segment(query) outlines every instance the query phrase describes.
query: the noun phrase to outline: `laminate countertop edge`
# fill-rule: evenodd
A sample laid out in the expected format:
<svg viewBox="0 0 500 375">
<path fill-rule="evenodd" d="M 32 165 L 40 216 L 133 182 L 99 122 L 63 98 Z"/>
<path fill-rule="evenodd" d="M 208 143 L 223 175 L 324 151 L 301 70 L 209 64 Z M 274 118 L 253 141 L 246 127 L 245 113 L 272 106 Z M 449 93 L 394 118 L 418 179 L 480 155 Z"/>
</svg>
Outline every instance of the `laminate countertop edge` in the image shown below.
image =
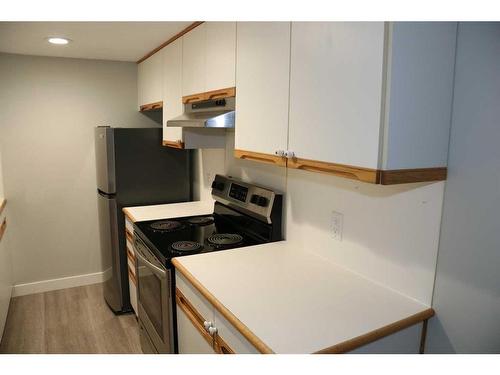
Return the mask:
<svg viewBox="0 0 500 375">
<path fill-rule="evenodd" d="M 122 209 L 123 212 L 126 217 L 127 218 L 133 223 L 137 221 L 135 217 L 131 214 L 127 207 L 126 207 Z"/>
<path fill-rule="evenodd" d="M 435 315 L 435 310 L 430 307 L 409 316 L 347 340 L 332 345 L 314 352 L 311 354 L 339 354 L 346 353 L 417 324 L 424 322 Z M 213 295 L 178 259 L 174 258 L 172 262 L 176 270 L 180 272 L 235 328 L 240 333 L 258 350 L 262 353 L 267 354 L 274 354 L 275 352 L 262 340 L 256 335 Z"/>
</svg>

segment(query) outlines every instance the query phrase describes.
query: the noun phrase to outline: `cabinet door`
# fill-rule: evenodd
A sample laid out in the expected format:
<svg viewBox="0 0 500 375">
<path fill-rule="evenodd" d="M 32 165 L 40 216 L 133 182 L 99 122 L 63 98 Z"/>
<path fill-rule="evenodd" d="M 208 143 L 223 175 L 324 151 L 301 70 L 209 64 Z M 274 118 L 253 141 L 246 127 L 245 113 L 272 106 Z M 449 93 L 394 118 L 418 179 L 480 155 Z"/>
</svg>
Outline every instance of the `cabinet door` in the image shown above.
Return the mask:
<svg viewBox="0 0 500 375">
<path fill-rule="evenodd" d="M 278 150 L 287 150 L 288 114 L 289 79 L 290 35 L 290 23 L 278 22 L 238 22 L 237 27 L 237 33 L 236 84 L 237 88 L 236 103 L 235 156 L 240 150 L 272 155 Z"/>
<path fill-rule="evenodd" d="M 159 51 L 138 65 L 138 95 L 139 107 L 142 105 L 154 103 L 162 101 L 162 51 Z"/>
<path fill-rule="evenodd" d="M 216 353 L 211 342 L 207 340 L 206 336 L 200 332 L 188 315 L 183 309 L 177 306 L 177 318 L 178 340 L 178 346 L 179 354 L 214 354 Z M 211 337 L 209 337 L 210 341 Z"/>
<path fill-rule="evenodd" d="M 235 85 L 236 51 L 236 22 L 207 22 L 205 26 L 206 30 L 206 62 L 205 67 L 206 71 L 205 76 L 206 82 L 204 91 L 212 91 L 236 86 Z"/>
<path fill-rule="evenodd" d="M 219 354 L 258 354 L 260 353 L 241 333 L 216 310 L 214 311 L 214 323 L 217 329 L 216 344 L 216 349 Z"/>
<path fill-rule="evenodd" d="M 205 91 L 205 81 L 206 47 L 206 25 L 204 22 L 183 36 L 182 75 L 182 95 L 185 96 L 193 94 L 201 93 Z"/>
<path fill-rule="evenodd" d="M 179 145 L 182 141 L 182 128 L 170 127 L 166 126 L 168 120 L 178 116 L 182 115 L 183 111 L 182 96 L 182 51 L 183 39 L 180 38 L 163 48 L 163 140 L 169 142 Z"/>
<path fill-rule="evenodd" d="M 358 22 L 298 22 L 292 24 L 291 53 L 289 142 L 288 149 L 294 152 L 297 158 L 375 169 L 379 166 L 379 151 L 382 108 L 385 27 L 384 23 Z"/>
</svg>

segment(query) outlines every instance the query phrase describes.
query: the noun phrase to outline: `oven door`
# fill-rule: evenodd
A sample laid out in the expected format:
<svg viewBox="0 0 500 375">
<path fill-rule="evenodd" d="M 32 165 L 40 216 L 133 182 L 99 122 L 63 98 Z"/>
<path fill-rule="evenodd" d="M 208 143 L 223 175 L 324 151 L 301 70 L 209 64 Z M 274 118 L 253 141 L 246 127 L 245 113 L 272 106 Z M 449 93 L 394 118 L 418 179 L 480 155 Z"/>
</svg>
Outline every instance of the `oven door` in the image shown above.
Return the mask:
<svg viewBox="0 0 500 375">
<path fill-rule="evenodd" d="M 170 271 L 163 266 L 149 250 L 143 242 L 136 235 L 135 240 L 135 244 L 137 263 L 138 317 L 141 323 L 148 335 L 151 342 L 159 353 L 173 353 L 173 337 L 171 313 L 172 303 L 170 288 L 171 276 Z"/>
</svg>

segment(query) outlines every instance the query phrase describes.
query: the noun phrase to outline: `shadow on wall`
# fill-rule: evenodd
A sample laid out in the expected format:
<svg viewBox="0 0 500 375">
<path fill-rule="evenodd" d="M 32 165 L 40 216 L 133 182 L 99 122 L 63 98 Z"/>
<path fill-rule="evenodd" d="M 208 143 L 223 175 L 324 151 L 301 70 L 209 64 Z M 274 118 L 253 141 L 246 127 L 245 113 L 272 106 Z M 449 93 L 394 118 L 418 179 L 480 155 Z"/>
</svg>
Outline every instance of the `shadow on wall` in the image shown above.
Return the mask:
<svg viewBox="0 0 500 375">
<path fill-rule="evenodd" d="M 162 110 L 153 110 L 155 111 L 150 111 L 140 112 L 142 115 L 148 118 L 156 123 L 160 127 L 162 127 L 163 117 L 163 115 Z"/>
</svg>

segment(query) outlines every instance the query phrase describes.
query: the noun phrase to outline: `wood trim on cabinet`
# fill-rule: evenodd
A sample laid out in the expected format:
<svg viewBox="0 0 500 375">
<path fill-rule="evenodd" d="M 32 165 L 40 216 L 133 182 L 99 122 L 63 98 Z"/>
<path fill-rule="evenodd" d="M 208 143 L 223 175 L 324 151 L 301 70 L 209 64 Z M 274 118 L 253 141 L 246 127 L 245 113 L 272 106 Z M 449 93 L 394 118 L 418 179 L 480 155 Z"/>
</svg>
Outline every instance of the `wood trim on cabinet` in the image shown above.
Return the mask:
<svg viewBox="0 0 500 375">
<path fill-rule="evenodd" d="M 269 154 L 243 150 L 235 149 L 234 152 L 234 157 L 239 159 L 255 161 L 285 167 L 287 166 L 287 160 L 285 157 Z"/>
<path fill-rule="evenodd" d="M 0 226 L 0 242 L 6 230 L 7 224 L 6 218 L 5 218 Z"/>
<path fill-rule="evenodd" d="M 193 94 L 181 97 L 183 104 L 193 103 L 196 102 L 213 99 L 220 99 L 225 98 L 232 97 L 236 96 L 236 87 L 228 87 L 230 88 L 225 88 L 211 91 Z"/>
<path fill-rule="evenodd" d="M 127 219 L 128 219 L 133 223 L 137 221 L 134 217 L 129 211 L 127 208 L 123 208 L 122 210 L 124 213 Z"/>
<path fill-rule="evenodd" d="M 447 167 L 437 167 L 435 168 L 404 169 L 396 170 L 380 170 L 380 184 L 387 185 L 419 182 L 438 181 L 446 180 L 447 176 Z"/>
<path fill-rule="evenodd" d="M 130 241 L 132 245 L 134 243 L 133 239 L 133 235 L 126 227 L 125 231 L 126 239 Z"/>
<path fill-rule="evenodd" d="M 340 164 L 331 163 L 298 158 L 292 158 L 288 160 L 287 167 L 292 168 L 309 171 L 329 174 L 337 176 L 375 184 L 379 182 L 379 172 L 375 169 L 371 169 Z"/>
<path fill-rule="evenodd" d="M 219 99 L 231 97 L 235 97 L 236 95 L 236 87 L 228 87 L 230 88 L 226 88 L 205 92 L 205 98 L 206 100 L 215 99 Z"/>
<path fill-rule="evenodd" d="M 270 354 L 274 353 L 271 349 L 252 332 L 230 311 L 213 296 L 176 258 L 172 259 L 172 263 L 177 270 L 212 304 L 228 321 L 240 333 L 260 352 L 266 354 Z"/>
<path fill-rule="evenodd" d="M 428 319 L 427 319 L 423 321 L 421 335 L 420 345 L 419 350 L 419 354 L 423 354 L 425 353 L 425 349 L 426 337 L 427 331 Z"/>
<path fill-rule="evenodd" d="M 179 149 L 184 149 L 184 144 L 183 142 L 179 140 L 180 141 L 171 141 L 163 140 L 162 143 L 163 146 Z"/>
<path fill-rule="evenodd" d="M 214 339 L 215 349 L 215 351 L 219 354 L 236 354 L 234 351 L 217 333 Z"/>
<path fill-rule="evenodd" d="M 411 326 L 425 321 L 435 315 L 434 311 L 431 307 L 423 311 L 406 318 L 380 328 L 363 335 L 354 338 L 316 352 L 315 354 L 336 354 L 345 353 L 370 343 Z"/>
<path fill-rule="evenodd" d="M 154 110 L 158 110 L 163 108 L 163 101 L 159 101 L 157 102 L 141 105 L 140 108 L 140 112 L 142 112 Z"/>
<path fill-rule="evenodd" d="M 179 307 L 186 315 L 203 337 L 210 345 L 214 346 L 214 338 L 205 330 L 204 325 L 205 320 L 202 316 L 189 301 L 177 287 L 176 289 L 176 303 Z"/>
<path fill-rule="evenodd" d="M 203 93 L 199 93 L 197 94 L 193 94 L 185 96 L 182 97 L 182 103 L 185 104 L 202 101 L 205 100 L 205 94 Z"/>
<path fill-rule="evenodd" d="M 128 267 L 128 274 L 130 278 L 134 284 L 135 285 L 137 286 L 137 279 L 135 275 L 132 271 L 130 267 Z"/>
<path fill-rule="evenodd" d="M 4 199 L 0 202 L 0 215 L 1 215 L 7 203 L 7 201 L 8 200 Z"/>
<path fill-rule="evenodd" d="M 202 21 L 196 21 L 198 22 L 194 22 L 184 29 L 151 51 L 149 52 L 136 62 L 138 64 L 150 57 L 154 54 L 159 51 L 166 46 L 170 44 L 190 31 L 204 22 Z"/>
<path fill-rule="evenodd" d="M 136 257 L 133 251 L 127 246 L 126 248 L 127 250 L 127 255 L 128 259 L 130 259 L 134 265 L 136 261 Z"/>
</svg>

